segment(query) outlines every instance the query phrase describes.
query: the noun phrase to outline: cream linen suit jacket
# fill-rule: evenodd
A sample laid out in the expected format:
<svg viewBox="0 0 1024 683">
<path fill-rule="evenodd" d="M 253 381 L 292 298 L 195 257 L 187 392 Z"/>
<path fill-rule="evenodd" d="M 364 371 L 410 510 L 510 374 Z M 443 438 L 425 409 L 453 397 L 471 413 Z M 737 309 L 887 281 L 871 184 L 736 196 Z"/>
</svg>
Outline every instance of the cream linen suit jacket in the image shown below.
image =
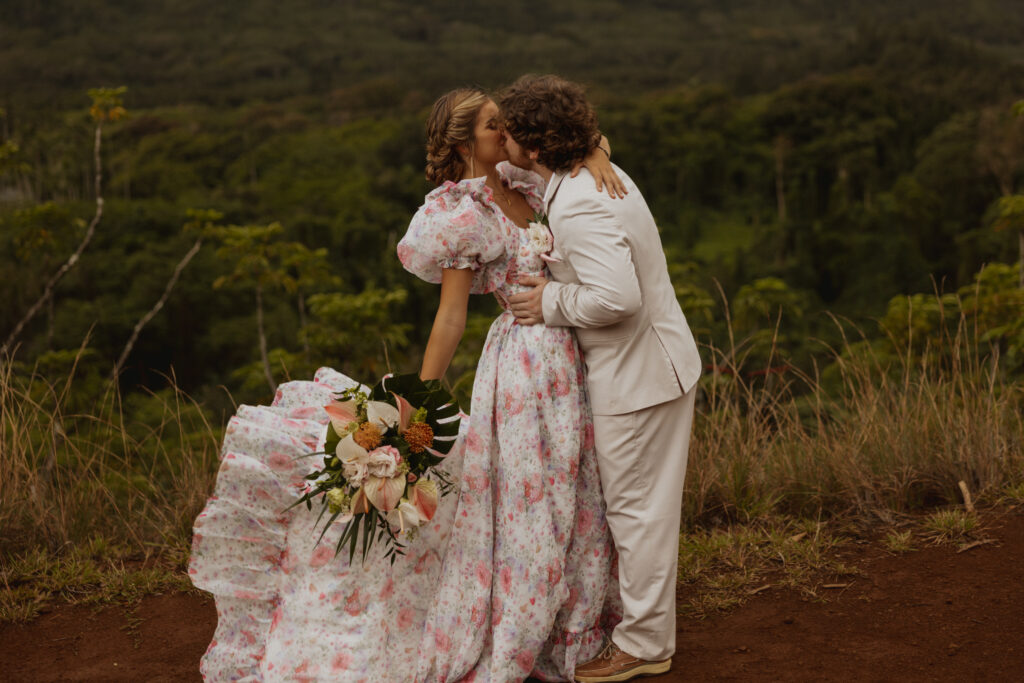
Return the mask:
<svg viewBox="0 0 1024 683">
<path fill-rule="evenodd" d="M 616 415 L 632 412 L 678 398 L 698 381 L 702 367 L 696 343 L 675 295 L 656 224 L 638 188 L 621 169 L 615 168 L 629 192 L 618 200 L 596 190 L 593 177 L 584 169 L 573 179 L 566 173 L 554 173 L 547 186 L 544 201 L 555 244 L 548 265 L 553 280 L 544 288 L 542 298 L 544 322 L 549 326 L 574 326 L 587 368 L 591 402 L 594 415 Z"/>
</svg>

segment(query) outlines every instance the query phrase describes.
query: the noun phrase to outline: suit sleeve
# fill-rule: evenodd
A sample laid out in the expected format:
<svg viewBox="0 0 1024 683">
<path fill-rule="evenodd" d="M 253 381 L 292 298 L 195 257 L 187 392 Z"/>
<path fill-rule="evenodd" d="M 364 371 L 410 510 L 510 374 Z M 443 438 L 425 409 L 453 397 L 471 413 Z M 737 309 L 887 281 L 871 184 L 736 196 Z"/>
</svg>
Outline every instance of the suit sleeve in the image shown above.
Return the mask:
<svg viewBox="0 0 1024 683">
<path fill-rule="evenodd" d="M 579 283 L 549 282 L 543 291 L 542 299 L 544 322 L 549 326 L 568 326 L 584 328 L 596 328 L 616 323 L 635 314 L 641 307 L 641 291 L 625 231 L 613 212 L 596 200 L 591 199 L 576 203 L 567 215 L 560 220 L 559 230 L 562 234 L 560 247 L 563 257 L 576 272 Z"/>
</svg>

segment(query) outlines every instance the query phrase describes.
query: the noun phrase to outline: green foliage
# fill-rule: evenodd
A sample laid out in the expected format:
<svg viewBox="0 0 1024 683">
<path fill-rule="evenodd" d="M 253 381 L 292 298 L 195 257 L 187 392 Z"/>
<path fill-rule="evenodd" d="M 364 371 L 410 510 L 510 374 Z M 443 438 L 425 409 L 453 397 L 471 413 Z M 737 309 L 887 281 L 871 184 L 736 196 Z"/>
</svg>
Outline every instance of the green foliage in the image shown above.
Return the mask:
<svg viewBox="0 0 1024 683">
<path fill-rule="evenodd" d="M 1024 195 L 1012 195 L 1000 197 L 997 201 L 996 207 L 997 213 L 993 226 L 997 230 L 1024 231 Z"/>
<path fill-rule="evenodd" d="M 961 304 L 963 310 L 973 324 L 981 342 L 989 344 L 996 362 L 1012 375 L 1020 376 L 1024 371 L 1024 290 L 1019 283 L 1020 266 L 994 263 L 986 266 L 978 273 L 974 284 L 966 286 L 960 290 Z"/>
<path fill-rule="evenodd" d="M 276 383 L 294 380 L 309 380 L 317 368 L 309 362 L 303 353 L 291 351 L 283 348 L 273 348 L 268 351 L 269 366 Z M 230 376 L 236 386 L 242 400 L 255 402 L 266 401 L 267 384 L 262 360 L 254 360 L 232 370 Z"/>
<path fill-rule="evenodd" d="M 101 123 L 107 121 L 118 121 L 128 116 L 123 104 L 123 96 L 127 89 L 123 86 L 115 88 L 97 88 L 88 90 L 88 94 L 92 101 L 89 112 L 94 121 Z"/>
<path fill-rule="evenodd" d="M 383 363 L 385 355 L 402 351 L 409 343 L 408 335 L 412 326 L 404 321 L 399 312 L 408 295 L 405 289 L 386 290 L 380 289 L 368 289 L 355 294 L 323 293 L 309 297 L 310 310 L 314 319 L 303 332 L 304 337 L 319 358 L 329 359 L 330 363 L 355 377 L 375 377 L 390 369 Z"/>
<path fill-rule="evenodd" d="M 266 398 L 256 379 L 302 377 L 320 364 L 336 365 L 359 377 L 387 370 L 384 345 L 396 369 L 416 368 L 435 312 L 437 291 L 401 270 L 393 249 L 429 186 L 422 178 L 422 127 L 428 103 L 447 86 L 468 79 L 496 85 L 536 64 L 588 82 L 616 159 L 638 183 L 658 220 L 678 297 L 702 345 L 731 349 L 740 374 L 789 367 L 808 373 L 841 335 L 821 307 L 858 321 L 902 316 L 885 305 L 896 296 L 966 286 L 985 263 L 1008 263 L 1017 256 L 1016 231 L 1003 216 L 1000 183 L 1021 181 L 1009 101 L 1024 85 L 1024 68 L 983 49 L 967 50 L 950 32 L 913 23 L 857 21 L 892 11 L 882 2 L 810 16 L 805 6 L 779 6 L 752 24 L 742 2 L 730 2 L 697 13 L 650 2 L 633 12 L 575 3 L 544 9 L 504 6 L 510 20 L 496 28 L 487 13 L 430 2 L 382 25 L 373 19 L 388 7 L 296 10 L 278 21 L 274 38 L 244 29 L 232 44 L 175 35 L 165 47 L 191 56 L 164 69 L 147 49 L 91 79 L 132 86 L 91 92 L 102 116 L 112 120 L 128 102 L 133 115 L 105 127 L 105 226 L 48 308 L 22 336 L 21 358 L 78 346 L 87 333 L 100 365 L 117 358 L 134 325 L 162 293 L 170 267 L 200 234 L 218 248 L 199 251 L 160 313 L 143 331 L 122 375 L 122 387 L 159 386 L 166 372 L 220 409 L 230 405 L 224 387 L 248 401 Z M 11 90 L 2 121 L 7 163 L 0 172 L 0 271 L 9 296 L 0 307 L 0 325 L 12 326 L 80 235 L 82 218 L 90 215 L 92 118 L 77 109 L 84 84 L 65 100 L 52 82 L 45 105 L 32 97 L 46 79 Z M 495 307 L 474 301 L 465 338 L 448 374 L 460 403 L 468 404 L 475 363 Z M 13 25 L 63 24 L 68 54 L 92 50 L 70 15 L 26 8 L 11 11 Z M 574 57 L 586 45 L 616 46 L 666 68 L 596 64 Z M 971 6 L 971 35 L 979 44 L 1002 43 L 1012 32 L 1003 19 Z M 183 20 L 164 2 L 138 12 L 105 14 L 103 0 L 94 9 L 112 25 Z M 1003 370 L 1017 374 L 1012 328 L 992 322 Z M 939 332 L 924 296 L 915 310 L 915 341 Z M 515 35 L 522 61 L 485 59 Z M 46 52 L 14 41 L 0 70 L 0 83 L 23 51 Z M 395 72 L 373 56 L 408 57 L 418 68 Z M 266 361 L 253 341 L 262 315 Z M 313 39 L 322 32 L 347 36 L 345 44 Z M 273 9 L 259 1 L 248 10 L 254 18 Z M 215 10 L 201 32 L 229 18 Z M 685 36 L 702 37 L 702 50 L 687 49 Z M 888 343 L 872 328 L 866 334 L 875 348 Z M 438 59 L 457 43 L 460 60 Z M 793 16 L 817 29 L 797 32 Z M 250 304 L 258 286 L 262 312 Z M 631 30 L 650 38 L 637 46 Z M 304 47 L 287 47 L 300 32 Z M 466 38 L 491 35 L 494 44 Z"/>
<path fill-rule="evenodd" d="M 298 286 L 294 276 L 282 267 L 290 254 L 291 246 L 280 242 L 278 238 L 283 234 L 283 228 L 278 222 L 264 226 L 229 226 L 216 229 L 215 234 L 220 244 L 217 250 L 217 255 L 231 266 L 230 272 L 215 279 L 213 283 L 214 290 L 229 286 L 245 288 L 280 288 L 293 293 Z"/>
<path fill-rule="evenodd" d="M 994 366 L 1011 376 L 1019 376 L 1024 368 L 1024 292 L 1018 283 L 1019 269 L 1015 266 L 995 263 L 986 266 L 976 274 L 974 283 L 964 286 L 955 294 L 933 295 L 919 294 L 892 298 L 881 324 L 887 343 L 882 348 L 887 357 L 902 355 L 927 358 L 938 367 L 948 367 L 957 360 L 948 354 L 950 340 L 964 338 L 989 350 L 988 358 Z"/>
</svg>

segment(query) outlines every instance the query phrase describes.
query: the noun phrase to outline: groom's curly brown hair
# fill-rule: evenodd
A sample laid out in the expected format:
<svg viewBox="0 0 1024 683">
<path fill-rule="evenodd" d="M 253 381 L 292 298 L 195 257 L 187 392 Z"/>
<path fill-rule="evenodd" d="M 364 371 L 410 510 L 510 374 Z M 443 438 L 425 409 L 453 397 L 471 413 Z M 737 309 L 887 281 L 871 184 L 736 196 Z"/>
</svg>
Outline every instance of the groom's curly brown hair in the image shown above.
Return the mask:
<svg viewBox="0 0 1024 683">
<path fill-rule="evenodd" d="M 524 75 L 502 92 L 499 104 L 507 133 L 525 150 L 538 150 L 538 163 L 554 171 L 568 171 L 599 143 L 601 137 L 596 114 L 586 98 L 583 86 L 554 75 Z"/>
</svg>

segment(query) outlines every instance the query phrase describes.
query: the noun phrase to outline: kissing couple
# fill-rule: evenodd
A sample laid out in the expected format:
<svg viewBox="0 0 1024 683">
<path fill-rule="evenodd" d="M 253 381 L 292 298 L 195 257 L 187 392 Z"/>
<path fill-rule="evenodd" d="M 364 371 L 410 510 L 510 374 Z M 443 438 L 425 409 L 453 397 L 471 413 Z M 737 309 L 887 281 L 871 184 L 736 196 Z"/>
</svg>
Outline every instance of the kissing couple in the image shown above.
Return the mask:
<svg viewBox="0 0 1024 683">
<path fill-rule="evenodd" d="M 323 441 L 330 397 L 359 383 L 326 367 L 313 380 L 283 383 L 271 406 L 241 406 L 226 430 L 216 490 L 197 520 L 189 572 L 195 586 L 215 594 L 219 620 L 215 636 L 200 665 L 205 679 L 401 682 L 620 681 L 669 671 L 675 647 L 675 593 L 681 501 L 700 365 L 697 348 L 671 284 L 657 226 L 638 188 L 624 172 L 610 163 L 611 150 L 581 86 L 555 76 L 524 76 L 503 91 L 497 103 L 479 89 L 457 89 L 437 99 L 427 123 L 427 178 L 435 184 L 396 250 L 406 270 L 441 287 L 438 308 L 419 372 L 423 379 L 442 379 L 464 332 L 469 295 L 491 293 L 504 309 L 491 326 L 476 371 L 470 414 L 462 419 L 458 441 L 439 467 L 456 486 L 392 564 L 373 549 L 363 562 L 333 552 L 343 526 L 335 523 L 318 544 L 314 514 L 289 506 L 299 498 Z"/>
</svg>

